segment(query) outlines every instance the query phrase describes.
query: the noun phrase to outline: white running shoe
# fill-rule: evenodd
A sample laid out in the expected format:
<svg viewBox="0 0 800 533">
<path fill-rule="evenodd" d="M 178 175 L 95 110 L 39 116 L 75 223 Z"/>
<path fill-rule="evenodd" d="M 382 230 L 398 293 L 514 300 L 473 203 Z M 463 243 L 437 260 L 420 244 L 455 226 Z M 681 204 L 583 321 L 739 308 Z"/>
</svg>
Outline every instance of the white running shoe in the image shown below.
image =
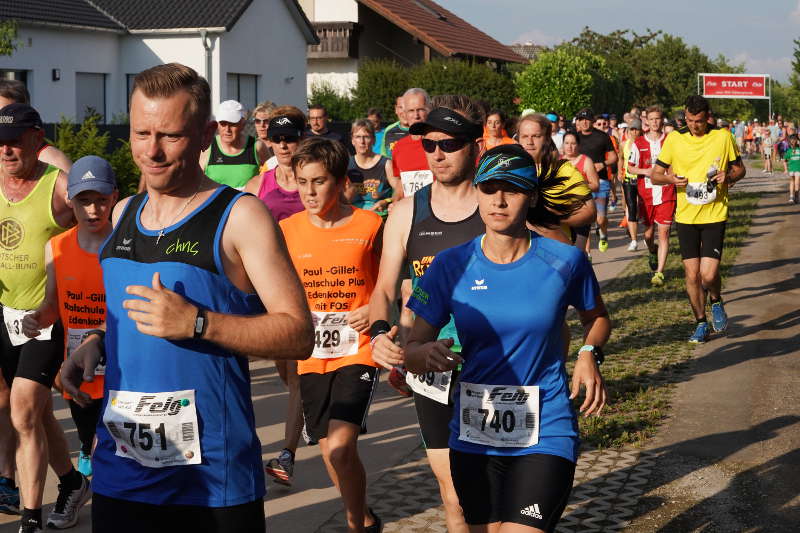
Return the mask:
<svg viewBox="0 0 800 533">
<path fill-rule="evenodd" d="M 78 513 L 84 504 L 91 498 L 92 494 L 89 481 L 83 474 L 79 474 L 81 477 L 81 486 L 73 490 L 69 490 L 59 483 L 59 492 L 56 503 L 47 520 L 47 527 L 51 529 L 64 529 L 73 527 L 78 522 Z"/>
<path fill-rule="evenodd" d="M 638 243 L 636 240 L 632 240 L 628 246 L 627 249 L 627 251 L 632 252 L 636 251 L 638 248 Z"/>
</svg>

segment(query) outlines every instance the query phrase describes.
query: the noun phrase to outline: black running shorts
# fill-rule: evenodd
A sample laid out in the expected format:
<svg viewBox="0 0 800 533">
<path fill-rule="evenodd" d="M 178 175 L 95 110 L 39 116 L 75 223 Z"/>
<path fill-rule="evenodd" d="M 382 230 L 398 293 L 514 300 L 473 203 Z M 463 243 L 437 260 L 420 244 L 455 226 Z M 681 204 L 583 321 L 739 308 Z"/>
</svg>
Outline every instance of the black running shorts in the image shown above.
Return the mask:
<svg viewBox="0 0 800 533">
<path fill-rule="evenodd" d="M 628 212 L 627 215 L 629 221 L 637 222 L 638 218 L 638 210 L 639 200 L 637 184 L 624 181 L 622 185 L 623 191 Z"/>
<path fill-rule="evenodd" d="M 233 533 L 265 533 L 266 529 L 265 525 L 264 504 L 262 499 L 235 506 L 214 508 L 210 507 L 179 505 L 155 505 L 107 497 L 94 492 L 91 507 L 93 533 L 171 533 L 182 532 Z M 151 490 L 158 490 L 157 486 L 153 486 Z"/>
<path fill-rule="evenodd" d="M 553 532 L 568 502 L 574 476 L 575 464 L 562 457 L 544 454 L 533 454 L 517 456 L 498 456 L 466 453 L 450 449 L 450 467 L 455 488 L 467 524 L 478 525 L 499 522 L 510 522 L 540 529 L 547 532 Z"/>
<path fill-rule="evenodd" d="M 702 257 L 706 257 L 721 260 L 726 223 L 722 222 L 703 224 L 690 224 L 676 223 L 676 228 L 682 259 L 690 259 Z"/>
<path fill-rule="evenodd" d="M 21 345 L 17 346 L 12 346 L 5 324 L 0 324 L 0 366 L 5 380 L 9 387 L 15 377 L 26 378 L 51 388 L 58 373 L 64 357 L 64 333 L 60 320 L 54 324 L 51 333 L 51 340 L 43 341 L 32 339 Z"/>
<path fill-rule="evenodd" d="M 356 364 L 345 366 L 324 374 L 310 373 L 300 375 L 300 385 L 304 418 L 308 435 L 315 442 L 327 437 L 329 422 L 332 418 L 360 426 L 364 433 L 366 419 L 378 379 L 378 369 L 372 366 Z"/>
</svg>

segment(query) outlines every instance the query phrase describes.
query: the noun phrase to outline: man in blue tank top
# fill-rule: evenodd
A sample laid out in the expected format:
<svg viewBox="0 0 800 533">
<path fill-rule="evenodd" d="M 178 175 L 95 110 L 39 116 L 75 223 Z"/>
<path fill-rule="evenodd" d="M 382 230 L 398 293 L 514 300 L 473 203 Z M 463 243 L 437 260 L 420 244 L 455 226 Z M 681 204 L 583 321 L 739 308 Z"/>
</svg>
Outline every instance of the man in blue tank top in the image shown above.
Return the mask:
<svg viewBox="0 0 800 533">
<path fill-rule="evenodd" d="M 66 389 L 79 403 L 87 398 L 76 388 L 82 380 L 89 380 L 104 350 L 106 361 L 103 421 L 98 427 L 94 464 L 92 519 L 94 533 L 157 531 L 264 532 L 264 489 L 260 443 L 255 432 L 247 358 L 304 359 L 313 349 L 313 328 L 304 294 L 276 225 L 261 201 L 216 183 L 205 176 L 197 160 L 202 149 L 209 147 L 216 125 L 210 118 L 210 90 L 207 82 L 189 67 L 173 63 L 147 69 L 136 76 L 131 99 L 131 152 L 147 186 L 145 192 L 118 203 L 113 214 L 114 230 L 100 253 L 107 299 L 107 327 L 92 333 L 64 364 L 61 375 Z"/>
</svg>

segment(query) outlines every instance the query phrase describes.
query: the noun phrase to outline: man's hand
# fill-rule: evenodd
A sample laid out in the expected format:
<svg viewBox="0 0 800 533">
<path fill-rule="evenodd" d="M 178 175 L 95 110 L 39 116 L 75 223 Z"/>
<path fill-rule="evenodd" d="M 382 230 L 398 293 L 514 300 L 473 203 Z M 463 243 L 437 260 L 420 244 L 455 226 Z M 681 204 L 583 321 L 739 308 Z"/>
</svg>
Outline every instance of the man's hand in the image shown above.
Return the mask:
<svg viewBox="0 0 800 533">
<path fill-rule="evenodd" d="M 103 340 L 97 335 L 90 335 L 78 348 L 74 350 L 62 365 L 60 372 L 61 381 L 64 391 L 71 396 L 81 407 L 87 407 L 92 401 L 91 396 L 79 389 L 83 382 L 93 382 L 95 370 L 101 359 Z"/>
<path fill-rule="evenodd" d="M 685 188 L 686 187 L 688 183 L 688 179 L 686 177 L 680 176 L 671 173 L 667 176 L 672 178 L 672 183 L 676 185 L 677 187 L 681 187 Z"/>
<path fill-rule="evenodd" d="M 160 274 L 155 272 L 152 279 L 152 288 L 144 286 L 131 285 L 126 288 L 127 293 L 144 299 L 132 299 L 123 301 L 123 307 L 128 310 L 128 316 L 136 322 L 137 329 L 142 333 L 171 340 L 180 340 L 193 337 L 195 319 L 197 315 L 197 307 L 189 303 L 180 295 L 164 287 L 160 281 Z"/>
<path fill-rule="evenodd" d="M 359 333 L 365 333 L 369 328 L 369 306 L 368 304 L 348 312 L 347 319 L 348 325 Z"/>
<path fill-rule="evenodd" d="M 390 369 L 395 366 L 401 366 L 404 362 L 404 350 L 394 342 L 398 332 L 398 326 L 393 326 L 389 332 L 378 335 L 371 344 L 372 348 L 371 354 L 373 360 L 384 368 Z"/>
<path fill-rule="evenodd" d="M 23 334 L 30 338 L 36 338 L 40 334 L 41 326 L 40 327 L 41 312 L 37 310 L 30 313 L 24 316 L 21 325 Z"/>
<path fill-rule="evenodd" d="M 604 170 L 605 168 L 605 163 L 601 162 L 595 162 L 594 165 L 595 169 L 598 173 Z"/>
<path fill-rule="evenodd" d="M 580 392 L 581 384 L 586 390 L 585 399 L 579 410 L 584 416 L 588 416 L 592 414 L 599 415 L 607 400 L 607 391 L 602 377 L 592 352 L 586 351 L 580 353 L 574 367 L 571 388 L 570 400 L 576 398 Z"/>
<path fill-rule="evenodd" d="M 417 364 L 411 364 L 411 357 L 409 358 L 408 365 L 408 369 L 415 373 L 419 373 L 432 371 L 437 372 L 442 372 L 454 369 L 464 361 L 459 354 L 450 350 L 454 343 L 454 339 L 448 338 L 426 343 L 414 349 L 415 355 L 413 358 Z"/>
</svg>

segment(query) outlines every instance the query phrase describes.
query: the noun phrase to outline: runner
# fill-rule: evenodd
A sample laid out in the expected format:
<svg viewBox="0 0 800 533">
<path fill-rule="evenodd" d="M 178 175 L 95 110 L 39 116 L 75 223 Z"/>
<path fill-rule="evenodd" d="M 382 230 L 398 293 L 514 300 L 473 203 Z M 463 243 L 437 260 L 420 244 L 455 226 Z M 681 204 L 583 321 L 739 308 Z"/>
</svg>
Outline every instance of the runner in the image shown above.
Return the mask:
<svg viewBox="0 0 800 533">
<path fill-rule="evenodd" d="M 278 222 L 303 210 L 291 160 L 302 139 L 305 126 L 305 116 L 298 108 L 291 106 L 284 106 L 276 109 L 268 127 L 269 138 L 278 162 L 278 167 L 250 180 L 244 191 L 256 195 L 267 207 L 274 220 Z M 275 365 L 281 379 L 288 389 L 289 393 L 286 418 L 284 447 L 277 457 L 270 459 L 265 466 L 266 473 L 274 478 L 275 482 L 289 486 L 292 484 L 296 449 L 303 431 L 302 406 L 300 395 L 300 385 L 296 362 L 292 360 L 276 360 Z"/>
<path fill-rule="evenodd" d="M 332 140 L 342 142 L 342 135 L 329 129 L 328 124 L 328 117 L 326 108 L 320 104 L 314 104 L 309 106 L 308 117 L 308 123 L 309 127 L 306 131 L 306 136 L 318 136 Z"/>
<path fill-rule="evenodd" d="M 30 96 L 25 84 L 17 80 L 0 80 L 0 108 L 4 107 L 12 103 L 17 103 L 30 105 Z M 71 160 L 59 149 L 43 140 L 42 144 L 39 148 L 38 153 L 38 159 L 44 163 L 54 166 L 65 172 L 68 172 L 72 164 Z"/>
<path fill-rule="evenodd" d="M 592 161 L 588 156 L 579 153 L 579 145 L 581 137 L 577 132 L 569 130 L 563 135 L 563 141 L 564 159 L 568 161 L 580 172 L 590 191 L 595 192 L 599 189 L 600 183 L 600 179 Z M 578 227 L 574 227 L 575 239 L 574 245 L 585 252 L 591 262 L 590 247 L 590 238 L 591 222 L 595 219 L 596 214 L 589 219 L 589 223 Z M 594 206 L 594 202 L 591 202 L 587 205 Z"/>
<path fill-rule="evenodd" d="M 502 111 L 494 109 L 490 111 L 487 116 L 484 127 L 484 135 L 483 135 L 485 150 L 501 144 L 513 144 L 516 142 L 509 137 L 505 129 L 506 115 Z"/>
<path fill-rule="evenodd" d="M 530 223 L 529 206 L 536 201 L 537 181 L 534 162 L 519 146 L 499 146 L 483 155 L 475 178 L 480 214 L 486 225 L 486 234 L 438 254 L 407 304 L 417 315 L 406 350 L 407 365 L 419 372 L 444 371 L 464 366 L 453 394 L 456 404 L 450 423 L 449 441 L 452 476 L 471 533 L 495 531 L 554 531 L 571 491 L 579 445 L 577 417 L 570 400 L 578 396 L 582 385 L 587 390 L 580 411 L 586 416 L 600 413 L 608 397 L 598 366 L 611 327 L 592 268 L 580 250 L 537 235 L 526 228 L 526 216 Z M 561 321 L 566 306 L 575 306 L 584 325 L 584 346 L 578 351 L 571 386 L 568 382 L 561 346 Z M 451 350 L 454 341 L 439 334 L 453 315 L 463 347 L 461 353 Z M 511 302 L 526 302 L 509 313 Z"/>
<path fill-rule="evenodd" d="M 798 194 L 800 194 L 800 142 L 796 133 L 789 136 L 789 147 L 785 152 L 783 161 L 784 167 L 784 172 L 789 176 L 789 203 L 792 204 L 799 202 Z"/>
<path fill-rule="evenodd" d="M 380 532 L 382 522 L 366 505 L 366 474 L 358 453 L 357 440 L 364 426 L 378 377 L 378 368 L 370 356 L 368 303 L 377 275 L 382 219 L 377 214 L 344 204 L 341 200 L 345 185 L 349 156 L 343 144 L 320 138 L 310 138 L 300 146 L 292 161 L 305 211 L 283 220 L 280 225 L 287 242 L 288 251 L 303 284 L 316 327 L 314 348 L 310 359 L 298 362 L 304 414 L 309 436 L 319 444 L 328 473 L 342 496 L 349 531 Z"/>
<path fill-rule="evenodd" d="M 412 134 L 407 135 L 395 143 L 392 153 L 393 174 L 395 183 L 399 183 L 403 186 L 394 191 L 393 201 L 413 195 L 416 191 L 433 182 L 433 175 L 430 169 L 422 145 L 421 136 Z M 406 122 L 410 127 L 417 123 L 424 122 L 431 107 L 430 100 L 427 93 L 423 89 L 411 88 L 403 95 L 403 106 Z"/>
<path fill-rule="evenodd" d="M 51 239 L 46 246 L 45 255 L 47 278 L 45 298 L 36 311 L 25 316 L 22 322 L 23 334 L 34 339 L 45 329 L 60 320 L 64 330 L 65 359 L 82 341 L 84 337 L 105 322 L 105 295 L 98 255 L 99 248 L 112 230 L 110 216 L 118 196 L 115 176 L 109 163 L 96 156 L 85 156 L 74 163 L 68 177 L 68 198 L 78 225 Z M 102 402 L 104 367 L 96 369 L 96 379 L 91 383 L 86 383 L 80 388 L 92 398 L 87 407 L 82 407 L 64 392 L 81 444 L 77 470 L 87 477 L 92 475 L 91 456 L 96 427 L 99 419 Z"/>
<path fill-rule="evenodd" d="M 675 184 L 678 189 L 675 219 L 686 278 L 686 288 L 697 325 L 689 341 L 694 343 L 705 342 L 710 332 L 706 317 L 706 292 L 710 298 L 713 330 L 720 333 L 727 328 L 728 320 L 720 295 L 721 285 L 719 270 L 728 210 L 728 188 L 745 176 L 745 169 L 731 135 L 708 125 L 707 118 L 710 108 L 707 100 L 700 95 L 691 95 L 686 99 L 685 112 L 687 126 L 670 134 L 660 152 L 651 179 L 654 184 L 664 185 Z M 666 173 L 671 166 L 674 173 Z"/>
<path fill-rule="evenodd" d="M 395 145 L 399 140 L 408 135 L 408 124 L 403 106 L 404 96 L 398 96 L 395 105 L 395 113 L 398 119 L 397 121 L 389 125 L 385 128 L 379 153 L 385 157 L 391 160 L 393 150 Z"/>
<path fill-rule="evenodd" d="M 600 187 L 597 193 L 593 193 L 597 214 L 597 223 L 599 227 L 599 239 L 598 248 L 602 253 L 608 249 L 607 230 L 607 219 L 606 214 L 609 196 L 612 186 L 608 179 L 607 167 L 617 162 L 617 156 L 610 138 L 607 134 L 592 126 L 594 115 L 591 109 L 585 108 L 578 112 L 575 122 L 577 131 L 582 136 L 579 146 L 580 153 L 588 156 L 593 162 L 600 178 Z"/>
<path fill-rule="evenodd" d="M 642 129 L 642 122 L 638 119 L 632 119 L 627 129 L 626 139 L 622 145 L 623 163 L 620 167 L 621 171 L 623 193 L 626 204 L 626 217 L 627 221 L 626 225 L 631 241 L 627 249 L 632 252 L 638 250 L 638 244 L 637 240 L 638 232 L 638 209 L 639 197 L 637 189 L 638 175 L 631 172 L 628 166 L 633 157 L 636 157 L 634 143 L 640 137 Z M 653 131 L 652 126 L 649 130 L 648 135 Z"/>
<path fill-rule="evenodd" d="M 42 530 L 42 501 L 48 462 L 59 477 L 59 494 L 56 505 L 48 519 L 48 525 L 58 528 L 71 527 L 75 523 L 79 509 L 91 495 L 88 480 L 73 468 L 62 428 L 53 415 L 51 389 L 63 357 L 63 329 L 59 322 L 43 331 L 36 339 L 30 339 L 21 332 L 21 321 L 29 310 L 36 309 L 44 299 L 46 282 L 45 247 L 48 240 L 74 224 L 73 212 L 66 202 L 67 176 L 57 168 L 37 160 L 37 152 L 43 140 L 42 122 L 37 111 L 25 104 L 13 103 L 0 109 L 0 181 L 2 192 L 0 196 L 0 245 L 3 249 L 0 276 L 3 289 L 0 293 L 4 324 L 0 331 L 0 366 L 4 380 L 0 380 L 0 405 L 11 407 L 2 411 L 2 449 L 8 454 L 14 450 L 14 428 L 18 444 L 17 459 L 23 503 L 20 532 L 30 533 Z M 14 463 L 4 459 L 2 502 L 7 511 L 18 511 L 19 497 L 13 487 Z"/>
<path fill-rule="evenodd" d="M 267 146 L 260 143 L 258 147 L 255 137 L 244 134 L 247 112 L 239 102 L 232 100 L 227 100 L 220 104 L 216 117 L 218 121 L 218 128 L 217 133 L 209 148 L 200 155 L 200 164 L 210 178 L 219 183 L 241 190 L 253 176 L 257 175 L 261 164 L 268 159 Z M 261 153 L 257 150 L 261 146 Z"/>
<path fill-rule="evenodd" d="M 374 143 L 372 147 L 372 151 L 377 154 L 379 154 L 382 145 L 385 129 L 381 127 L 383 118 L 380 109 L 374 107 L 367 109 L 367 119 L 372 123 L 374 131 Z"/>
<path fill-rule="evenodd" d="M 374 136 L 373 124 L 368 120 L 360 119 L 353 123 L 351 130 L 352 143 L 355 149 L 355 155 L 350 157 L 347 172 L 348 184 L 345 188 L 345 196 L 354 206 L 373 211 L 385 216 L 394 188 L 400 186 L 390 182 L 389 178 L 392 174 L 392 164 L 390 160 L 372 151 Z"/>
<path fill-rule="evenodd" d="M 277 227 L 260 201 L 207 179 L 198 163 L 201 150 L 209 145 L 217 125 L 211 120 L 210 87 L 191 68 L 173 63 L 153 67 L 136 75 L 130 105 L 132 156 L 145 179 L 147 192 L 121 201 L 113 211 L 114 230 L 100 251 L 107 301 L 106 334 L 91 334 L 65 363 L 61 373 L 65 389 L 81 405 L 89 398 L 76 387 L 92 377 L 104 344 L 107 354 L 103 424 L 99 424 L 94 457 L 92 516 L 94 533 L 121 533 L 151 531 L 156 523 L 160 531 L 265 532 L 263 499 L 265 487 L 261 459 L 261 445 L 255 431 L 247 357 L 303 359 L 312 351 L 313 335 L 309 310 Z"/>
<path fill-rule="evenodd" d="M 639 216 L 645 228 L 643 236 L 649 252 L 648 262 L 653 274 L 650 284 L 661 287 L 665 281 L 664 272 L 669 246 L 669 237 L 675 212 L 676 192 L 674 185 L 658 185 L 653 183 L 652 176 L 655 171 L 655 163 L 667 137 L 663 130 L 664 125 L 663 110 L 658 106 L 650 106 L 645 111 L 645 117 L 650 127 L 649 131 L 637 139 L 627 168 L 640 177 L 637 184 L 639 201 Z M 658 242 L 655 242 L 655 232 L 657 226 Z"/>
<path fill-rule="evenodd" d="M 254 126 L 256 133 L 256 148 L 260 155 L 263 149 L 264 156 L 260 157 L 263 162 L 259 170 L 259 175 L 277 166 L 277 160 L 271 148 L 268 135 L 268 128 L 269 120 L 277 106 L 273 103 L 269 101 L 261 102 L 252 112 Z"/>
<path fill-rule="evenodd" d="M 411 127 L 411 134 L 423 136 L 426 159 L 434 170 L 436 181 L 395 205 L 386 223 L 379 275 L 370 302 L 370 333 L 372 340 L 372 359 L 388 370 L 403 364 L 404 350 L 394 342 L 403 339 L 411 324 L 409 314 L 401 315 L 401 324 L 390 327 L 389 323 L 392 307 L 397 299 L 397 284 L 406 268 L 415 284 L 423 276 L 427 267 L 438 252 L 470 240 L 484 232 L 484 225 L 478 214 L 474 188 L 471 183 L 480 146 L 478 142 L 482 135 L 482 110 L 466 96 L 445 96 L 434 99 L 435 108 L 425 120 Z M 457 377 L 448 373 L 416 375 L 407 373 L 408 382 L 414 389 L 415 404 L 422 438 L 432 470 L 437 479 L 444 507 L 447 526 L 450 533 L 463 533 L 467 530 L 451 480 L 448 447 L 449 430 L 447 424 L 453 412 L 449 386 Z M 454 329 L 450 323 L 443 331 L 443 336 L 454 337 Z"/>
</svg>

